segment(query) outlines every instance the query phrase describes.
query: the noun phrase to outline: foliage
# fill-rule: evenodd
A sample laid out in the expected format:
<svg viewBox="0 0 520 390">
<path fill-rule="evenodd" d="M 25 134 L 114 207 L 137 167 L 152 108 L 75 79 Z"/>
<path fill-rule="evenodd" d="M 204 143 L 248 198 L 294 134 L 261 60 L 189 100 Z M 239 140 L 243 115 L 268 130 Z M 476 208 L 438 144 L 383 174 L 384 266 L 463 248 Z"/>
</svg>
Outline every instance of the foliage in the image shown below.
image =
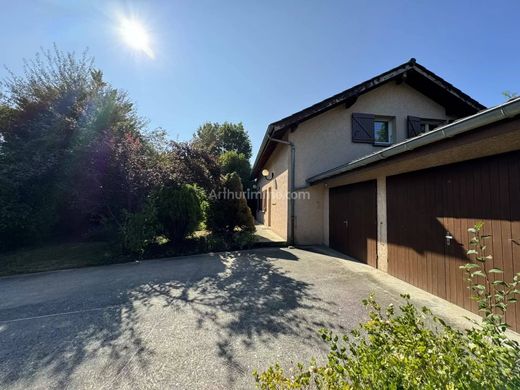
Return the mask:
<svg viewBox="0 0 520 390">
<path fill-rule="evenodd" d="M 232 247 L 228 249 L 236 249 L 240 250 L 249 249 L 253 247 L 256 241 L 256 237 L 253 232 L 246 230 L 238 232 L 233 236 L 232 244 Z"/>
<path fill-rule="evenodd" d="M 204 149 L 197 146 L 193 143 L 185 142 L 176 142 L 172 141 L 169 144 L 165 153 L 165 164 L 167 173 L 164 179 L 164 184 L 175 184 L 179 185 L 188 184 L 195 184 L 207 192 L 215 189 L 218 184 L 220 176 L 220 169 L 217 160 Z"/>
<path fill-rule="evenodd" d="M 125 93 L 108 84 L 90 56 L 62 52 L 54 46 L 54 50 L 43 51 L 25 63 L 24 71 L 20 76 L 12 73 L 3 81 L 0 93 L 0 250 L 45 240 L 79 240 L 87 236 L 105 239 L 119 238 L 125 251 L 142 255 L 162 229 L 176 245 L 197 228 L 209 212 L 208 194 L 221 188 L 220 154 L 225 172 L 238 171 L 244 179 L 248 178 L 251 143 L 242 123 L 206 123 L 199 128 L 193 142 L 169 142 L 165 130 L 146 131 L 146 122 L 138 116 L 134 106 Z M 231 221 L 224 227 L 213 225 L 216 231 L 232 230 L 238 227 L 249 229 L 254 226 L 242 202 L 223 205 L 232 211 Z"/>
<path fill-rule="evenodd" d="M 147 246 L 151 244 L 156 236 L 160 228 L 157 217 L 155 207 L 150 204 L 141 211 L 133 213 L 126 213 L 120 229 L 121 241 L 123 251 L 129 253 L 136 254 L 142 257 Z"/>
<path fill-rule="evenodd" d="M 179 243 L 187 236 L 193 233 L 199 225 L 202 219 L 202 213 L 200 199 L 196 189 L 190 185 L 181 185 L 183 186 L 165 187 L 161 188 L 158 193 L 155 200 L 155 205 L 159 223 L 161 224 L 162 232 L 174 243 Z"/>
<path fill-rule="evenodd" d="M 507 91 L 503 91 L 502 94 L 506 99 L 506 100 L 510 100 L 515 98 L 518 97 L 518 93 L 509 91 L 510 90 L 505 90 Z"/>
<path fill-rule="evenodd" d="M 105 241 L 73 241 L 69 242 L 50 242 L 37 247 L 30 246 L 2 253 L 1 258 L 0 276 L 25 273 L 51 271 L 52 270 L 109 264 L 120 262 L 128 259 L 116 255 L 112 244 Z"/>
<path fill-rule="evenodd" d="M 66 54 L 55 48 L 54 51 L 45 51 L 25 63 L 25 72 L 21 77 L 13 74 L 2 83 L 4 92 L 1 103 L 0 128 L 1 147 L 0 160 L 0 242 L 20 243 L 59 234 L 67 234 L 85 230 L 107 217 L 122 218 L 124 208 L 131 211 L 141 208 L 149 183 L 153 149 L 146 144 L 141 131 L 144 123 L 137 115 L 125 93 L 113 88 L 103 80 L 103 74 L 93 66 L 93 60 L 85 54 L 79 58 L 72 53 Z"/>
<path fill-rule="evenodd" d="M 228 174 L 236 172 L 240 178 L 244 189 L 250 187 L 251 166 L 249 161 L 244 154 L 233 151 L 228 151 L 220 155 L 218 160 L 222 174 Z"/>
<path fill-rule="evenodd" d="M 505 336 L 503 318 L 508 304 L 515 301 L 517 275 L 511 284 L 503 282 L 479 284 L 475 282 L 476 277 L 487 279 L 484 264 L 490 257 L 485 255 L 484 236 L 480 234 L 482 225 L 478 224 L 469 230 L 473 235 L 468 255 L 474 255 L 479 267 L 465 266 L 471 290 L 485 314 L 481 325 L 462 331 L 451 327 L 425 307 L 420 311 L 411 303 L 409 295 L 401 295 L 405 301 L 397 312 L 391 304 L 384 311 L 372 296 L 362 302 L 369 309 L 369 320 L 361 324 L 347 335 L 340 337 L 327 330 L 320 331 L 323 341 L 328 343 L 330 349 L 326 363 L 321 365 L 313 359 L 308 367 L 300 363 L 288 374 L 278 363 L 261 373 L 254 373 L 258 386 L 263 389 L 293 389 L 315 387 L 322 389 L 348 389 L 371 388 L 409 389 L 515 389 L 520 387 L 520 345 Z M 497 275 L 502 272 L 489 270 Z"/>
<path fill-rule="evenodd" d="M 194 144 L 198 147 L 206 150 L 212 155 L 217 158 L 227 151 L 234 151 L 245 156 L 248 161 L 252 157 L 252 146 L 249 136 L 244 128 L 242 123 L 232 123 L 228 122 L 220 123 L 216 123 L 206 122 L 198 128 L 194 136 Z"/>
<path fill-rule="evenodd" d="M 201 215 L 201 219 L 199 225 L 197 229 L 201 230 L 205 230 L 207 221 L 207 217 L 209 208 L 209 202 L 208 197 L 206 191 L 202 188 L 195 184 L 191 185 L 191 186 L 195 191 L 197 195 L 199 204 L 200 205 Z"/>
<path fill-rule="evenodd" d="M 248 231 L 237 231 L 230 234 L 210 234 L 206 236 L 201 244 L 201 248 L 206 252 L 214 252 L 236 250 L 250 249 L 256 241 L 255 235 Z"/>
<path fill-rule="evenodd" d="M 491 237 L 482 233 L 483 224 L 481 221 L 468 231 L 473 235 L 470 241 L 470 248 L 467 252 L 468 255 L 473 257 L 474 261 L 459 268 L 465 270 L 466 280 L 472 293 L 472 298 L 477 301 L 479 310 L 483 315 L 483 326 L 490 327 L 493 332 L 498 333 L 506 330 L 508 326 L 505 322 L 505 314 L 508 306 L 512 303 L 518 302 L 516 296 L 520 293 L 519 284 L 520 273 L 515 275 L 510 283 L 505 281 L 500 278 L 503 273 L 502 269 L 496 268 L 486 269 L 485 263 L 493 258 L 486 254 L 487 248 L 486 241 Z"/>
<path fill-rule="evenodd" d="M 247 204 L 240 179 L 237 173 L 233 172 L 222 177 L 222 184 L 218 192 L 214 192 L 210 194 L 208 216 L 207 220 L 208 228 L 214 232 L 233 232 L 236 228 L 251 232 L 255 232 L 254 220 L 250 209 Z"/>
</svg>

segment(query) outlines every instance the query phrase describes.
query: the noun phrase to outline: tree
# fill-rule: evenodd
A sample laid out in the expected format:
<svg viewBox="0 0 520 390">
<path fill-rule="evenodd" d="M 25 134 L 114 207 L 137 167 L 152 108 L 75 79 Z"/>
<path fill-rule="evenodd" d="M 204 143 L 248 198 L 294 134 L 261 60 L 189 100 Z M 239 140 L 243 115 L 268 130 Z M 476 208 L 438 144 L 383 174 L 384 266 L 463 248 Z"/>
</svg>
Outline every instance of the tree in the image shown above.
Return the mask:
<svg viewBox="0 0 520 390">
<path fill-rule="evenodd" d="M 222 154 L 219 158 L 219 163 L 222 174 L 228 174 L 236 172 L 240 178 L 244 188 L 249 188 L 251 172 L 251 166 L 249 161 L 244 154 L 238 153 L 235 151 L 227 151 Z"/>
<path fill-rule="evenodd" d="M 510 90 L 505 90 L 507 91 L 503 91 L 502 94 L 506 99 L 506 100 L 510 100 L 515 98 L 518 97 L 518 93 L 509 91 Z"/>
<path fill-rule="evenodd" d="M 223 176 L 221 186 L 218 192 L 215 192 L 210 195 L 209 207 L 207 221 L 208 227 L 214 232 L 232 232 L 237 228 L 242 230 L 251 232 L 255 231 L 254 220 L 250 209 L 247 204 L 240 179 L 237 173 L 234 172 Z"/>
<path fill-rule="evenodd" d="M 202 219 L 202 209 L 197 191 L 193 186 L 187 185 L 183 185 L 178 187 L 164 187 L 159 190 L 155 200 L 157 216 L 162 229 L 167 236 L 175 243 L 179 243 L 188 235 L 193 233 L 199 225 Z"/>
<path fill-rule="evenodd" d="M 252 146 L 249 136 L 244 128 L 242 123 L 236 123 L 225 122 L 221 124 L 217 123 L 206 122 L 198 128 L 194 136 L 193 142 L 198 147 L 206 150 L 216 158 L 228 151 L 234 151 L 245 156 L 249 160 L 252 155 Z"/>
<path fill-rule="evenodd" d="M 194 143 L 186 142 L 178 142 L 172 141 L 164 154 L 164 162 L 163 169 L 165 169 L 165 177 L 163 181 L 167 184 L 175 183 L 178 184 L 195 184 L 203 189 L 208 193 L 218 186 L 220 175 L 220 168 L 215 158 L 204 149 L 197 147 Z"/>
<path fill-rule="evenodd" d="M 25 62 L 24 73 L 20 76 L 13 73 L 3 82 L 0 116 L 1 141 L 0 168 L 0 242 L 30 240 L 46 237 L 51 234 L 84 231 L 106 219 L 119 219 L 124 209 L 138 209 L 145 196 L 152 166 L 154 150 L 148 146 L 142 131 L 145 123 L 138 115 L 125 93 L 112 87 L 103 80 L 102 72 L 94 67 L 92 58 L 85 53 L 79 57 L 72 53 L 63 53 L 55 47 L 53 51 L 42 51 L 32 60 Z"/>
</svg>

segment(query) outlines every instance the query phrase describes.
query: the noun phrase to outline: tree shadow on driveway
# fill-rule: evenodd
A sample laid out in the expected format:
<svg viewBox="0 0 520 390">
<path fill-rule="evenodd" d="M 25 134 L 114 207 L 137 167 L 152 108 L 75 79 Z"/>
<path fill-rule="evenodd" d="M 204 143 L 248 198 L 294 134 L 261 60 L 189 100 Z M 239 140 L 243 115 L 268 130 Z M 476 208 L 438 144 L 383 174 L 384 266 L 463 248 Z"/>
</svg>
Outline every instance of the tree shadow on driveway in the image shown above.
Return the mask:
<svg viewBox="0 0 520 390">
<path fill-rule="evenodd" d="M 117 385 L 122 380 L 138 383 L 145 373 L 153 374 L 159 357 L 155 346 L 162 340 L 150 340 L 158 335 L 153 328 L 162 323 L 161 337 L 175 338 L 177 329 L 163 329 L 171 318 L 183 326 L 198 332 L 211 332 L 206 349 L 215 350 L 217 363 L 226 368 L 226 382 L 231 386 L 239 375 L 250 374 L 243 360 L 249 351 L 253 352 L 261 345 L 272 347 L 284 336 L 296 337 L 302 345 L 316 343 L 316 330 L 320 327 L 336 327 L 321 319 L 335 317 L 333 302 L 325 302 L 312 291 L 312 285 L 296 277 L 284 268 L 284 261 L 300 261 L 293 253 L 279 249 L 262 250 L 200 256 L 168 261 L 154 261 L 123 265 L 0 279 L 0 294 L 5 298 L 0 305 L 0 384 L 2 388 L 33 386 L 62 388 L 101 384 L 108 388 Z M 129 362 L 139 368 L 139 375 L 128 369 Z M 177 365 L 174 359 L 166 364 Z"/>
</svg>

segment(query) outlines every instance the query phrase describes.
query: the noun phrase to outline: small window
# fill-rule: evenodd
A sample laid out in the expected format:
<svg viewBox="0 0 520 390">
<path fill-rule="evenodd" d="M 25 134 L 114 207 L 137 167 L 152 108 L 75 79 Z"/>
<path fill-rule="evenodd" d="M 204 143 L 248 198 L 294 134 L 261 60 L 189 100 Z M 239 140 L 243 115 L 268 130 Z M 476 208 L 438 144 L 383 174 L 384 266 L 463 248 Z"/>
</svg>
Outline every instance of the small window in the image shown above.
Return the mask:
<svg viewBox="0 0 520 390">
<path fill-rule="evenodd" d="M 433 130 L 447 122 L 446 120 L 438 119 L 430 119 L 411 116 L 408 116 L 407 129 L 408 127 L 408 138 L 414 137 L 420 134 L 428 132 Z"/>
<path fill-rule="evenodd" d="M 376 118 L 373 125 L 374 137 L 374 144 L 391 144 L 393 141 L 393 135 L 392 122 L 390 119 Z"/>
<path fill-rule="evenodd" d="M 436 120 L 422 119 L 421 122 L 421 132 L 428 132 L 433 130 L 438 127 L 445 122 L 441 120 Z"/>
</svg>

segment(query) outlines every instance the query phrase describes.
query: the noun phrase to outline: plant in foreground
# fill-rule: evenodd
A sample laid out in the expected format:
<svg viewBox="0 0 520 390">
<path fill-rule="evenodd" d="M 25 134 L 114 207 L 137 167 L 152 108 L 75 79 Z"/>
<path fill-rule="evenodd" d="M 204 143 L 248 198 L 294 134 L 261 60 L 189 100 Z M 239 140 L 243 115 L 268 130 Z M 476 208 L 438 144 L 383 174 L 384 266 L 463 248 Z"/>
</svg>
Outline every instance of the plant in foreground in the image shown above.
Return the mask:
<svg viewBox="0 0 520 390">
<path fill-rule="evenodd" d="M 261 373 L 253 372 L 260 389 L 298 389 L 305 388 L 338 389 L 520 389 L 520 345 L 505 336 L 504 314 L 509 304 L 516 301 L 518 274 L 511 283 L 491 279 L 489 274 L 501 275 L 502 271 L 497 269 L 485 270 L 485 262 L 492 258 L 485 255 L 487 236 L 481 234 L 482 223 L 469 230 L 472 236 L 468 253 L 475 260 L 463 267 L 473 296 L 484 314 L 481 324 L 476 323 L 473 328 L 463 331 L 453 328 L 425 307 L 419 310 L 411 303 L 409 295 L 402 295 L 404 302 L 397 311 L 392 304 L 383 310 L 372 295 L 362 302 L 369 310 L 369 320 L 361 324 L 347 335 L 339 336 L 328 330 L 320 330 L 321 337 L 331 347 L 325 364 L 319 364 L 314 358 L 308 366 L 300 363 L 289 371 L 284 370 L 278 363 Z"/>
</svg>

